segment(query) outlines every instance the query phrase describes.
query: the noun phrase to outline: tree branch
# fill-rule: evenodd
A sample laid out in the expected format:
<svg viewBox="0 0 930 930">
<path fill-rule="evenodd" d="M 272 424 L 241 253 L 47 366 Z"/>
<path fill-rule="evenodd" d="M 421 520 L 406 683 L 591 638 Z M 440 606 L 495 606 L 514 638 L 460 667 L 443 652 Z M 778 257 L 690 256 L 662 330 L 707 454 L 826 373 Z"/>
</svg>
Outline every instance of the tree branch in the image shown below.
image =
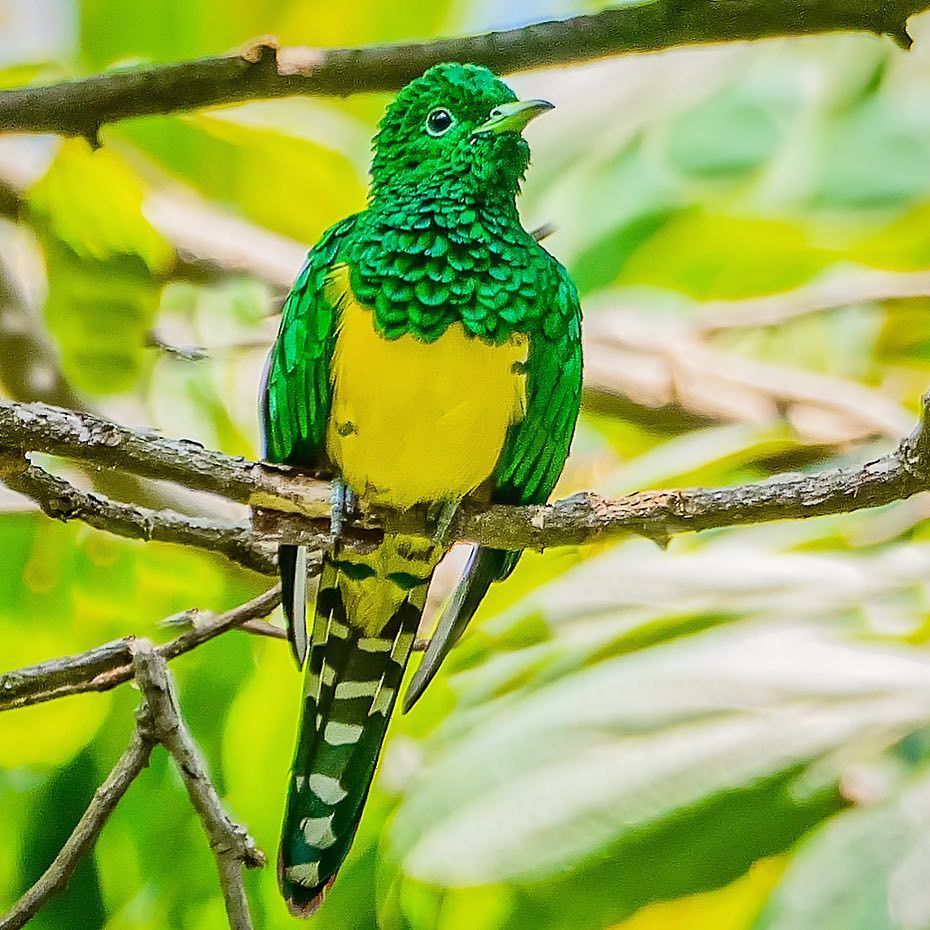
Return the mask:
<svg viewBox="0 0 930 930">
<path fill-rule="evenodd" d="M 586 493 L 547 505 L 519 507 L 466 502 L 450 529 L 451 537 L 505 549 L 536 548 L 593 543 L 634 532 L 664 543 L 672 534 L 782 519 L 803 518 L 884 505 L 930 488 L 930 425 L 921 425 L 892 453 L 859 467 L 830 469 L 815 475 L 786 475 L 768 481 L 721 489 L 700 488 L 641 492 L 611 501 Z M 233 500 L 254 505 L 252 545 L 299 544 L 319 549 L 330 544 L 327 521 L 329 494 L 326 486 L 288 468 L 264 465 L 207 451 L 198 444 L 147 436 L 93 417 L 42 405 L 24 405 L 0 401 L 0 448 L 56 454 L 179 482 L 190 488 L 226 493 Z M 407 533 L 430 533 L 422 510 L 401 514 L 373 511 L 347 529 L 346 542 L 363 547 L 377 542 L 381 525 Z M 924 397 L 922 424 L 930 424 L 930 399 Z M 108 529 L 105 518 L 95 524 Z"/>
<path fill-rule="evenodd" d="M 85 692 L 109 690 L 133 677 L 133 648 L 136 638 L 129 636 L 102 645 L 83 653 L 54 659 L 32 666 L 0 674 L 0 712 Z M 240 628 L 251 622 L 267 616 L 280 602 L 280 586 L 275 586 L 254 599 L 217 616 L 194 611 L 187 619 L 192 628 L 174 639 L 155 648 L 158 655 L 169 661 L 232 629 Z"/>
<path fill-rule="evenodd" d="M 164 658 L 149 640 L 142 639 L 133 643 L 133 671 L 144 696 L 144 728 L 170 753 L 185 784 L 191 802 L 199 816 L 216 861 L 228 918 L 231 930 L 252 930 L 253 926 L 243 882 L 243 867 L 254 868 L 265 865 L 265 858 L 245 829 L 231 821 L 223 808 L 194 741 L 180 713 L 176 691 Z"/>
<path fill-rule="evenodd" d="M 166 664 L 165 647 L 156 648 L 147 639 L 125 641 L 126 678 L 136 677 L 143 695 L 137 714 L 137 721 L 129 746 L 94 797 L 61 851 L 36 883 L 0 919 L 0 930 L 18 930 L 28 922 L 51 896 L 66 886 L 82 858 L 89 854 L 105 824 L 134 780 L 148 764 L 154 746 L 161 742 L 172 757 L 185 784 L 192 804 L 201 820 L 216 861 L 231 930 L 253 930 L 242 878 L 242 868 L 264 866 L 264 856 L 244 829 L 231 821 L 225 812 L 179 709 L 175 688 Z M 0 693 L 5 692 L 5 684 L 0 683 Z M 270 593 L 263 596 L 266 604 Z"/>
<path fill-rule="evenodd" d="M 109 73 L 80 80 L 7 91 L 0 94 L 0 131 L 57 132 L 95 138 L 101 124 L 129 117 L 167 113 L 246 100 L 299 94 L 346 95 L 359 92 L 396 90 L 434 64 L 445 61 L 471 61 L 501 73 L 590 60 L 625 52 L 653 51 L 679 45 L 852 30 L 889 34 L 905 48 L 911 43 L 905 27 L 908 17 L 929 7 L 920 0 L 890 0 L 884 3 L 857 0 L 839 4 L 832 0 L 652 0 L 639 5 L 497 32 L 429 42 L 350 48 L 276 48 L 271 40 L 260 41 L 239 54 Z"/>
<path fill-rule="evenodd" d="M 32 918 L 52 895 L 65 888 L 83 857 L 91 851 L 104 825 L 134 780 L 148 764 L 154 743 L 138 726 L 133 733 L 130 744 L 103 784 L 98 788 L 92 801 L 63 847 L 48 868 L 33 886 L 27 890 L 5 915 L 0 916 L 0 930 L 19 930 Z"/>
<path fill-rule="evenodd" d="M 263 574 L 274 574 L 276 563 L 271 546 L 255 539 L 247 523 L 186 516 L 168 509 L 155 509 L 113 501 L 102 495 L 83 491 L 22 458 L 16 458 L 0 453 L 0 478 L 7 487 L 37 502 L 46 515 L 66 522 L 75 519 L 102 530 L 129 538 L 173 543 L 195 547 L 218 553 L 243 566 Z"/>
<path fill-rule="evenodd" d="M 587 406 L 660 428 L 663 423 L 694 428 L 719 422 L 763 422 L 783 418 L 803 442 L 832 446 L 875 438 L 896 438 L 906 431 L 912 416 L 898 403 L 877 390 L 853 381 L 725 353 L 704 340 L 699 326 L 645 318 L 641 311 L 614 310 L 597 313 L 585 328 L 585 398 Z"/>
<path fill-rule="evenodd" d="M 261 464 L 211 451 L 194 441 L 166 439 L 155 434 L 138 432 L 95 416 L 42 404 L 22 404 L 0 400 L 0 450 L 14 450 L 21 453 L 37 452 L 64 457 L 101 469 L 118 468 L 143 477 L 176 482 L 191 489 L 214 493 L 241 503 L 289 509 L 300 509 L 313 516 L 329 512 L 329 489 L 312 477 L 286 468 Z"/>
</svg>

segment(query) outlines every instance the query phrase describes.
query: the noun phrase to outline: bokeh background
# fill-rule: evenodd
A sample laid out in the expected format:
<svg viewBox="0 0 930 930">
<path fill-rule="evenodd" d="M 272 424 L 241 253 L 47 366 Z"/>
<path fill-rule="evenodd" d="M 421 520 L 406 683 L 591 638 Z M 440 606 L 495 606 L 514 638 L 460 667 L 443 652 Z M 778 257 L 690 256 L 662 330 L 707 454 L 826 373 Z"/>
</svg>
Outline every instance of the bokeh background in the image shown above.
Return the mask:
<svg viewBox="0 0 930 930">
<path fill-rule="evenodd" d="M 316 928 L 443 930 L 926 930 L 930 925 L 930 551 L 924 498 L 871 512 L 678 537 L 664 550 L 644 538 L 526 557 L 512 579 L 496 589 L 416 712 L 395 721 L 354 852 L 315 923 Z M 535 155 L 521 207 L 527 225 L 555 224 L 547 245 L 575 274 L 586 313 L 589 385 L 576 443 L 558 493 L 726 484 L 875 457 L 910 428 L 930 370 L 930 24 L 918 17 L 910 54 L 875 36 L 843 35 L 680 50 L 514 76 L 517 92 L 554 101 L 557 109 L 527 132 Z M 364 203 L 369 140 L 387 97 L 280 100 L 105 126 L 97 153 L 78 140 L 0 138 L 0 392 L 83 407 L 231 453 L 257 456 L 257 380 L 283 290 L 320 231 Z M 269 32 L 287 44 L 363 44 L 501 27 L 580 10 L 580 2 L 237 0 L 0 0 L 0 82 L 3 86 L 227 51 Z M 264 589 L 268 581 L 201 552 L 131 542 L 47 519 L 5 491 L 0 498 L 0 668 L 7 670 L 134 633 L 167 638 L 157 621 L 189 608 L 225 609 Z M 206 930 L 226 926 L 212 858 L 176 774 L 158 751 L 68 888 L 34 919 L 36 930 Z M 0 715 L 0 911 L 49 863 L 128 740 L 138 694 L 128 687 Z M 229 808 L 274 857 L 298 707 L 299 679 L 283 644 L 235 632 L 173 663 L 185 712 Z M 258 927 L 291 928 L 270 868 L 247 876 Z M 150 486 L 145 496 L 200 513 L 218 503 Z M 455 581 L 457 556 L 436 580 L 434 601 Z M 110 477 L 109 493 L 139 493 Z"/>
</svg>

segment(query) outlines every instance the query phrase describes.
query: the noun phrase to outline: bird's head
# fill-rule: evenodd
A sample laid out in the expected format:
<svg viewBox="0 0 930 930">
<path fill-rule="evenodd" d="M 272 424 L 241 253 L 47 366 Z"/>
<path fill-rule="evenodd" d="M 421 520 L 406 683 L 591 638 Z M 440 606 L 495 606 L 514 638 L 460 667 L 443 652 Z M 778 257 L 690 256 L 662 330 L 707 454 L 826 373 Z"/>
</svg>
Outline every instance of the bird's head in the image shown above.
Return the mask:
<svg viewBox="0 0 930 930">
<path fill-rule="evenodd" d="M 372 196 L 388 191 L 444 188 L 451 197 L 515 196 L 529 162 L 530 150 L 520 133 L 533 118 L 553 107 L 543 100 L 518 100 L 512 90 L 483 66 L 450 63 L 436 65 L 403 88 L 385 113 L 374 141 L 374 156 L 372 166 Z"/>
</svg>

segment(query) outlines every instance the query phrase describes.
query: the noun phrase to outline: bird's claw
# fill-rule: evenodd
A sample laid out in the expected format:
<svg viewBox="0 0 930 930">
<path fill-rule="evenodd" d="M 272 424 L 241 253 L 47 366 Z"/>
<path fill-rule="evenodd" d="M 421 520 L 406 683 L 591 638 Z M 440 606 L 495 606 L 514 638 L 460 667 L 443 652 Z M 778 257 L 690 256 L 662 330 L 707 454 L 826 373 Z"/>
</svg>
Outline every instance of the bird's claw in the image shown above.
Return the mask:
<svg viewBox="0 0 930 930">
<path fill-rule="evenodd" d="M 334 479 L 332 487 L 330 526 L 330 531 L 334 541 L 338 540 L 342 535 L 345 523 L 355 512 L 357 504 L 356 494 L 340 479 Z"/>
</svg>

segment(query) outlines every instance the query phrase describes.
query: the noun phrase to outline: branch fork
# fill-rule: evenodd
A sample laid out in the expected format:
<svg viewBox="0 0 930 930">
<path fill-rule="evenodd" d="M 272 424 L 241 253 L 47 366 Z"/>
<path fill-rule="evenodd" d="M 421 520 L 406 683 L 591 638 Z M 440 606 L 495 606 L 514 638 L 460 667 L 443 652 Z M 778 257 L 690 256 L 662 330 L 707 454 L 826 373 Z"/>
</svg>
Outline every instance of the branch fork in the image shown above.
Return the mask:
<svg viewBox="0 0 930 930">
<path fill-rule="evenodd" d="M 265 856 L 245 829 L 231 820 L 225 811 L 180 710 L 175 686 L 163 653 L 146 638 L 128 638 L 124 643 L 130 659 L 130 676 L 135 678 L 142 693 L 142 699 L 136 712 L 136 724 L 128 747 L 104 783 L 96 791 L 92 801 L 59 854 L 39 879 L 0 919 L 0 930 L 20 930 L 52 895 L 65 888 L 82 858 L 90 854 L 106 822 L 133 782 L 148 765 L 153 749 L 160 743 L 171 756 L 185 785 L 192 805 L 199 816 L 215 858 L 230 927 L 234 930 L 254 930 L 243 882 L 243 868 L 258 868 L 265 864 Z M 7 682 L 1 682 L 0 691 L 7 691 Z"/>
</svg>

